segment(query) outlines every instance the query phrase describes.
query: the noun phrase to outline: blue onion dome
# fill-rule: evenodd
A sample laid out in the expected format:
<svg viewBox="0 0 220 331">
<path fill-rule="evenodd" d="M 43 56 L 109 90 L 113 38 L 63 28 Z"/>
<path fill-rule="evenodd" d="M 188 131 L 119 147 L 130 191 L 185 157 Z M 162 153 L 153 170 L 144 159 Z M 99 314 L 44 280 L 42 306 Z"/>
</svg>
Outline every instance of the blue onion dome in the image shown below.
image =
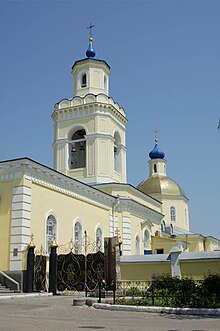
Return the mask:
<svg viewBox="0 0 220 331">
<path fill-rule="evenodd" d="M 90 36 L 89 41 L 89 46 L 86 52 L 86 56 L 89 58 L 94 58 L 96 54 L 94 50 L 93 51 L 93 46 L 92 41 L 93 43 L 93 38 L 94 37 Z"/>
<path fill-rule="evenodd" d="M 165 153 L 159 149 L 158 144 L 158 139 L 155 139 L 155 145 L 153 149 L 149 154 L 149 157 L 152 159 L 164 159 L 165 155 Z"/>
</svg>

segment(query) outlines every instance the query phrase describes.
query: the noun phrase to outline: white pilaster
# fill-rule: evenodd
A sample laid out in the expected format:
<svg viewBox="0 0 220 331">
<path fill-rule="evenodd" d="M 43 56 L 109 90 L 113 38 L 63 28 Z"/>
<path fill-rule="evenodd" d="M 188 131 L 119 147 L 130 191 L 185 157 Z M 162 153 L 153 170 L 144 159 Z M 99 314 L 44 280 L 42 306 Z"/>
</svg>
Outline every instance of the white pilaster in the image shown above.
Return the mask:
<svg viewBox="0 0 220 331">
<path fill-rule="evenodd" d="M 122 225 L 122 232 L 123 250 L 123 255 L 131 255 L 131 222 L 130 218 L 123 218 Z"/>
<path fill-rule="evenodd" d="M 110 217 L 109 230 L 110 237 L 112 237 L 116 234 L 113 233 L 113 229 L 115 229 L 115 231 L 118 227 L 118 217 L 116 216 L 114 216 L 114 219 L 111 215 Z"/>
<path fill-rule="evenodd" d="M 22 270 L 22 251 L 26 250 L 27 245 L 30 241 L 30 234 L 31 212 L 31 188 L 24 186 L 20 186 L 12 188 L 12 203 L 11 222 L 10 245 L 10 271 L 17 270 Z"/>
</svg>

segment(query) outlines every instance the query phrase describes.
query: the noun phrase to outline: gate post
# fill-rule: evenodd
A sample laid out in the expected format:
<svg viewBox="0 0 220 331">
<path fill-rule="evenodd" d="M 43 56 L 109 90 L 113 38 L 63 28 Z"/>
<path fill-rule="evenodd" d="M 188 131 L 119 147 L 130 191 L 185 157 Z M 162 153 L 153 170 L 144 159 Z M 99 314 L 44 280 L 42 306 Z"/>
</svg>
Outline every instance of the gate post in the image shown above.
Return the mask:
<svg viewBox="0 0 220 331">
<path fill-rule="evenodd" d="M 57 248 L 58 246 L 55 240 L 55 239 L 51 242 L 50 247 L 51 249 L 49 261 L 49 292 L 53 293 L 53 295 L 56 295 L 57 287 Z"/>
<path fill-rule="evenodd" d="M 34 262 L 35 256 L 34 251 L 35 245 L 33 241 L 33 233 L 31 236 L 31 240 L 29 244 L 28 245 L 27 262 L 26 278 L 25 283 L 25 291 L 23 292 L 31 293 L 29 292 L 33 292 L 34 274 Z"/>
</svg>

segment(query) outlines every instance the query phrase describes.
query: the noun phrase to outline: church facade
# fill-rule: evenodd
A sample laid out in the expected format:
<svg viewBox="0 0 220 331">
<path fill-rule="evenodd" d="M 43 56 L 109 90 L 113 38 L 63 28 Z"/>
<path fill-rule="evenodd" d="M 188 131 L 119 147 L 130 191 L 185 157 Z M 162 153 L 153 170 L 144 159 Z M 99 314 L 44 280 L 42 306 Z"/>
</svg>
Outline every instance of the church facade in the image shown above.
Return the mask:
<svg viewBox="0 0 220 331">
<path fill-rule="evenodd" d="M 103 248 L 104 237 L 120 236 L 122 256 L 139 256 L 168 253 L 175 245 L 185 252 L 208 252 L 220 249 L 220 243 L 218 239 L 190 232 L 189 227 L 189 219 L 188 200 L 183 190 L 174 180 L 167 176 L 165 155 L 159 148 L 157 139 L 155 139 L 155 145 L 149 155 L 149 177 L 135 187 L 127 183 L 126 162 L 126 126 L 127 120 L 125 111 L 109 94 L 110 66 L 103 60 L 96 59 L 92 43 L 92 36 L 90 36 L 89 45 L 85 58 L 74 63 L 72 70 L 74 85 L 73 98 L 63 99 L 55 105 L 52 117 L 54 124 L 54 140 L 53 144 L 54 164 L 53 169 L 28 158 L 0 161 L 0 218 L 1 222 L 0 241 L 0 270 L 13 274 L 21 272 L 26 269 L 26 251 L 32 233 L 36 247 L 43 246 L 48 255 L 51 241 L 55 238 L 59 246 L 72 240 L 77 243 L 85 233 Z"/>
</svg>

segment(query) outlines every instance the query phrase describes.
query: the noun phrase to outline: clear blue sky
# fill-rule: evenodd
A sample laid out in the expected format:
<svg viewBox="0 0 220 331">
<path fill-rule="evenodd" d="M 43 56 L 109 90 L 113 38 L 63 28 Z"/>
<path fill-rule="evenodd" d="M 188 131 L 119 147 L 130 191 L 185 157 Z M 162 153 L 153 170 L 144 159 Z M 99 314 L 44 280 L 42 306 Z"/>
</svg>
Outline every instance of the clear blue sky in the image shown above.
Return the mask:
<svg viewBox="0 0 220 331">
<path fill-rule="evenodd" d="M 88 24 L 94 21 L 94 46 L 98 58 L 106 60 L 111 67 L 110 95 L 125 109 L 129 121 L 127 128 L 127 151 L 128 179 L 134 186 L 148 176 L 148 154 L 154 145 L 154 128 L 159 130 L 159 146 L 166 154 L 168 175 L 180 184 L 190 200 L 190 213 L 191 231 L 220 237 L 220 152 L 220 132 L 217 128 L 220 110 L 220 1 L 159 1 L 0 1 L 0 103 L 1 107 L 0 154 L 1 160 L 27 156 L 39 162 L 52 167 L 53 122 L 50 117 L 53 111 L 54 104 L 64 98 L 73 97 L 73 82 L 70 70 L 73 63 L 77 60 L 85 57 L 85 52 L 88 46 Z"/>
</svg>

